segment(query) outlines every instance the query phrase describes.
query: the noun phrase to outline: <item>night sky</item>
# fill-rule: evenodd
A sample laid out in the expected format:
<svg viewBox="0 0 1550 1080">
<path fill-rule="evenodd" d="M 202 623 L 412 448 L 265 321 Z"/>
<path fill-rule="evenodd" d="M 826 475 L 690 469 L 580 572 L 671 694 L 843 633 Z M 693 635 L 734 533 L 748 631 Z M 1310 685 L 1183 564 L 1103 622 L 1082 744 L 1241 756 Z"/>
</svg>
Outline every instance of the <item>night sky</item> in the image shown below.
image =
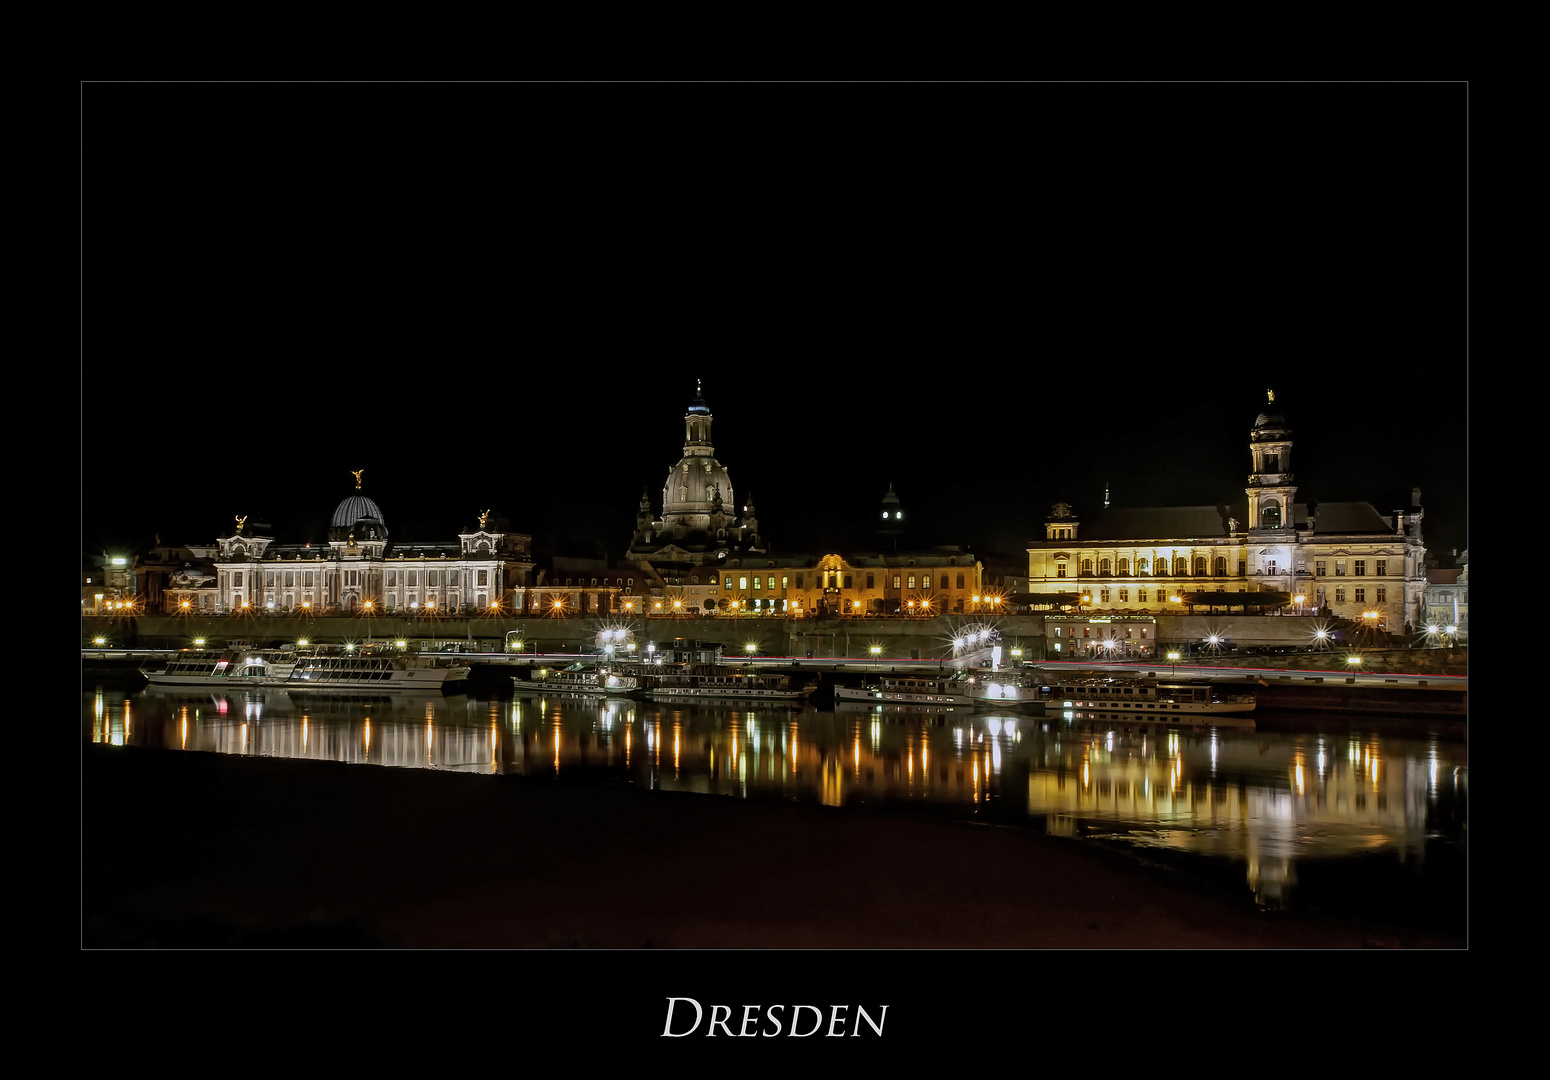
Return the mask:
<svg viewBox="0 0 1550 1080">
<path fill-rule="evenodd" d="M 662 481 L 680 454 L 683 412 L 699 378 L 715 417 L 715 451 L 778 553 L 865 548 L 890 481 L 914 523 L 908 543 L 952 543 L 1016 559 L 1056 500 L 1096 515 L 1107 485 L 1119 507 L 1241 500 L 1250 463 L 1246 436 L 1271 387 L 1292 429 L 1299 500 L 1368 500 L 1388 512 L 1422 488 L 1430 548 L 1467 546 L 1467 90 L 1462 84 L 344 84 L 87 84 L 83 90 L 82 550 L 212 541 L 243 514 L 286 542 L 318 541 L 359 468 L 395 539 L 449 539 L 488 507 L 548 551 L 619 558 L 643 488 L 659 514 Z"/>
</svg>

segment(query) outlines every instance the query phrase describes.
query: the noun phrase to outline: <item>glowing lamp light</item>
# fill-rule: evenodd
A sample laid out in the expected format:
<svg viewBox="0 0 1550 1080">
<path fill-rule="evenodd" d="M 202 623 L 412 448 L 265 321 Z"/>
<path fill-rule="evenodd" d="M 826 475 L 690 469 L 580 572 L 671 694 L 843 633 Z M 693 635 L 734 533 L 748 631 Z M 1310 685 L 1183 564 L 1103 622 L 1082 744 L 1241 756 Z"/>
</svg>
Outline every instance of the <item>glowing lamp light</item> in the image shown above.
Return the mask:
<svg viewBox="0 0 1550 1080">
<path fill-rule="evenodd" d="M 99 636 L 94 639 L 94 644 L 100 646 L 105 645 L 105 638 L 103 637 Z"/>
<path fill-rule="evenodd" d="M 874 645 L 870 647 L 870 653 L 873 655 L 879 655 L 881 652 L 881 647 Z"/>
</svg>

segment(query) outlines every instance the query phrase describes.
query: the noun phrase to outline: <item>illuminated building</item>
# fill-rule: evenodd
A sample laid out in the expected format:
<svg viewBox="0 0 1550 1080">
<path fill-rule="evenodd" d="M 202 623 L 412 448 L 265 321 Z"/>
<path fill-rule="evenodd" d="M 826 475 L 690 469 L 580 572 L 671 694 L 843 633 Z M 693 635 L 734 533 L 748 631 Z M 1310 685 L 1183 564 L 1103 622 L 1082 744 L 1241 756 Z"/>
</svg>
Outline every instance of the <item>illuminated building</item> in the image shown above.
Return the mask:
<svg viewBox="0 0 1550 1080">
<path fill-rule="evenodd" d="M 1291 465 L 1292 433 L 1283 417 L 1261 412 L 1251 430 L 1249 446 L 1253 466 L 1243 500 L 1212 506 L 1105 508 L 1094 521 L 1083 523 L 1068 504 L 1056 504 L 1045 522 L 1045 537 L 1028 545 L 1030 593 L 1068 597 L 1070 606 L 1097 612 L 1184 613 L 1190 604 L 1233 604 L 1237 594 L 1278 594 L 1265 609 L 1364 620 L 1393 632 L 1420 625 L 1426 584 L 1419 489 L 1412 490 L 1412 507 L 1384 515 L 1367 502 L 1300 502 Z M 1244 595 L 1246 610 L 1255 611 L 1254 598 Z"/>
<path fill-rule="evenodd" d="M 246 518 L 237 518 L 235 532 L 218 539 L 215 557 L 217 599 L 222 611 L 342 613 L 445 613 L 521 609 L 532 569 L 529 536 L 488 525 L 489 511 L 479 516 L 479 523 L 451 540 L 420 542 L 391 541 L 383 512 L 372 498 L 355 492 L 340 502 L 331 516 L 327 544 L 283 545 L 248 528 Z"/>
<path fill-rule="evenodd" d="M 738 519 L 727 510 L 735 498 L 727 470 L 714 457 L 711 413 L 698 390 L 686 413 L 683 457 L 670 469 L 663 491 L 663 514 L 653 519 L 649 499 L 643 494 L 626 560 L 640 571 L 647 598 L 646 614 L 797 615 L 931 615 L 972 610 L 982 589 L 982 568 L 976 557 L 957 548 L 939 548 L 921 552 L 900 552 L 897 547 L 903 513 L 891 485 L 884 498 L 879 543 L 888 553 L 770 555 L 749 499 Z"/>
<path fill-rule="evenodd" d="M 751 496 L 739 518 L 732 509 L 736 506 L 734 491 L 726 468 L 714 456 L 711 413 L 697 384 L 696 396 L 684 415 L 685 438 L 681 460 L 669 470 L 663 489 L 661 518 L 652 518 L 649 496 L 643 491 L 638 509 L 636 527 L 626 558 L 642 567 L 643 572 L 657 579 L 660 595 L 682 586 L 687 568 L 717 564 L 735 553 L 757 553 L 765 551 Z"/>
</svg>

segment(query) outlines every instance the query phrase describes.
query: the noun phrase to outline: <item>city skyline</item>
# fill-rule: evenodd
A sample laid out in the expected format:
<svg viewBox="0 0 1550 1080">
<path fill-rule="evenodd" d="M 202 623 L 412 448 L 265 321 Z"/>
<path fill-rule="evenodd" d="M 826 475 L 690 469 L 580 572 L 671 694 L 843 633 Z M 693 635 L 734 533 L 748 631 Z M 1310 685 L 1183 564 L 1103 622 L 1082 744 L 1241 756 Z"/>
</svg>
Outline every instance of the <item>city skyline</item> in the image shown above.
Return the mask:
<svg viewBox="0 0 1550 1080">
<path fill-rule="evenodd" d="M 1015 558 L 1057 500 L 1093 515 L 1107 491 L 1116 506 L 1192 505 L 1242 499 L 1249 429 L 1270 389 L 1293 431 L 1299 500 L 1367 500 L 1386 513 L 1421 488 L 1428 546 L 1442 552 L 1467 546 L 1465 87 L 1445 84 L 889 86 L 90 85 L 83 90 L 83 545 L 207 542 L 241 514 L 295 543 L 316 535 L 360 468 L 396 539 L 447 537 L 488 507 L 539 545 L 597 543 L 611 560 L 626 548 L 642 490 L 659 514 L 662 482 L 682 443 L 681 418 L 699 380 L 716 419 L 715 450 L 776 551 L 864 548 L 890 482 L 916 525 L 906 543 L 956 543 Z"/>
</svg>

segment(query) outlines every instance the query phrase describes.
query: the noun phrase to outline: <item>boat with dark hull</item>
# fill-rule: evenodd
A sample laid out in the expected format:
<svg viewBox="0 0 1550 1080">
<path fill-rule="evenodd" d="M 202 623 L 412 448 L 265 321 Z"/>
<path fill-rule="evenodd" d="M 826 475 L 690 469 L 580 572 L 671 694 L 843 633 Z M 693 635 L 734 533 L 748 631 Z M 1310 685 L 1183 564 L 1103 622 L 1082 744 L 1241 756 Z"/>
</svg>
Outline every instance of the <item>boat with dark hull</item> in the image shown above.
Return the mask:
<svg viewBox="0 0 1550 1080">
<path fill-rule="evenodd" d="M 1200 717 L 1241 715 L 1255 711 L 1256 695 L 1246 686 L 1217 684 L 1206 680 L 1170 680 L 1153 677 L 1099 676 L 1051 678 L 1049 673 L 1028 670 L 999 672 L 981 670 L 970 677 L 971 693 L 978 707 L 1026 707 L 1055 714 L 1103 712 L 1140 717 Z"/>
<path fill-rule="evenodd" d="M 542 667 L 529 671 L 526 676 L 514 676 L 512 680 L 514 688 L 518 693 L 568 693 L 592 696 L 627 696 L 639 689 L 640 679 L 633 674 L 614 668 L 597 668 L 582 663 L 563 668 Z"/>
<path fill-rule="evenodd" d="M 671 701 L 689 699 L 730 699 L 799 702 L 810 696 L 816 688 L 815 682 L 798 683 L 789 675 L 763 672 L 731 665 L 685 664 L 650 670 L 643 668 L 636 696 L 656 701 Z"/>
</svg>

